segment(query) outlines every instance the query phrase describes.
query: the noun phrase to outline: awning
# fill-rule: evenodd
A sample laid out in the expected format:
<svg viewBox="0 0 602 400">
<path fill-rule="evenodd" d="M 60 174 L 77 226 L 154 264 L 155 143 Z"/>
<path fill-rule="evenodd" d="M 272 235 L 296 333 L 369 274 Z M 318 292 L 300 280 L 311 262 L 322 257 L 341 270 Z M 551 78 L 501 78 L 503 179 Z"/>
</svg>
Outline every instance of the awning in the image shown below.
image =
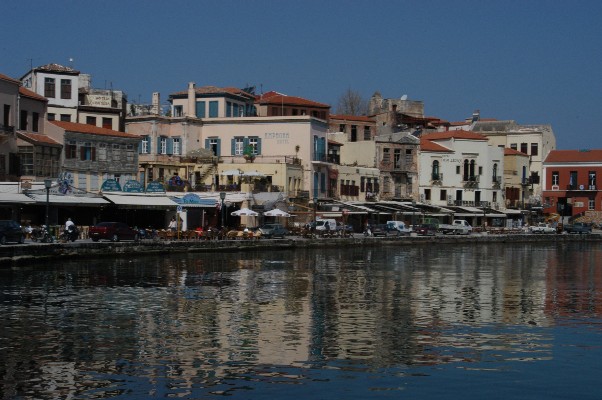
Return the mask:
<svg viewBox="0 0 602 400">
<path fill-rule="evenodd" d="M 26 195 L 21 193 L 0 193 L 0 203 L 15 203 L 19 204 L 30 203 L 35 203 L 35 200 L 34 200 Z"/>
<path fill-rule="evenodd" d="M 109 204 L 109 202 L 101 197 L 77 196 L 50 194 L 49 197 L 49 203 L 56 205 L 66 205 L 89 206 L 96 206 Z M 46 204 L 46 194 L 30 193 L 28 196 L 34 200 L 38 204 Z"/>
<path fill-rule="evenodd" d="M 127 195 L 107 194 L 102 195 L 112 203 L 122 208 L 139 208 L 143 209 L 154 208 L 168 208 L 173 209 L 177 208 L 178 204 L 166 196 L 155 196 L 146 194 L 136 195 L 131 194 Z"/>
</svg>

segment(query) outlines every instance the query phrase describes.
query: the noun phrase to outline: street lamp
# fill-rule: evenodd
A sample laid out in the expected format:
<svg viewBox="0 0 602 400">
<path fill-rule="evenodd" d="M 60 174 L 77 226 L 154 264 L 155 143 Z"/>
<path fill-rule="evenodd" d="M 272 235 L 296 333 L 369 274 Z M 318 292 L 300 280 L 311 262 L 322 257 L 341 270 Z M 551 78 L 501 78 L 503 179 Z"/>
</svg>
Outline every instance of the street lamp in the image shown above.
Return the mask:
<svg viewBox="0 0 602 400">
<path fill-rule="evenodd" d="M 44 184 L 46 191 L 46 208 L 45 223 L 47 228 L 45 229 L 49 229 L 49 192 L 52 185 L 52 180 L 50 179 L 46 179 L 44 180 Z"/>
<path fill-rule="evenodd" d="M 221 226 L 224 227 L 225 225 L 225 206 L 224 201 L 226 197 L 226 193 L 224 192 L 220 192 L 221 206 Z"/>
</svg>

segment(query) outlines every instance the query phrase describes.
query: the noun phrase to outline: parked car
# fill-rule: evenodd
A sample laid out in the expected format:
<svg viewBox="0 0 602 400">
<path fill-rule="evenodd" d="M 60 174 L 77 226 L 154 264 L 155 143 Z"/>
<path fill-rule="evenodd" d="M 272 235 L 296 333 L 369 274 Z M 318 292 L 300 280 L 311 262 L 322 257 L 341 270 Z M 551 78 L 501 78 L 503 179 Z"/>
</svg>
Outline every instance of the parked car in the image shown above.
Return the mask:
<svg viewBox="0 0 602 400">
<path fill-rule="evenodd" d="M 577 222 L 570 225 L 566 225 L 563 227 L 564 231 L 565 231 L 570 234 L 572 233 L 579 234 L 588 234 L 592 232 L 592 226 L 588 224 L 580 222 Z"/>
<path fill-rule="evenodd" d="M 266 224 L 260 227 L 259 230 L 261 233 L 262 237 L 271 238 L 275 237 L 279 237 L 283 238 L 290 233 L 288 231 L 283 225 L 276 223 Z"/>
<path fill-rule="evenodd" d="M 386 227 L 389 234 L 394 235 L 401 236 L 403 235 L 408 236 L 412 233 L 412 229 L 406 226 L 404 222 L 402 221 L 387 221 Z"/>
<path fill-rule="evenodd" d="M 20 224 L 15 221 L 11 220 L 0 220 L 0 244 L 3 245 L 9 242 L 16 242 L 20 244 L 24 243 L 25 237 L 23 230 Z"/>
<path fill-rule="evenodd" d="M 372 236 L 387 236 L 388 232 L 387 225 L 385 224 L 377 224 L 373 225 L 370 225 L 370 231 Z"/>
<path fill-rule="evenodd" d="M 421 224 L 417 226 L 416 231 L 417 235 L 426 236 L 432 236 L 436 235 L 438 227 L 434 224 Z"/>
<path fill-rule="evenodd" d="M 130 240 L 139 241 L 139 231 L 133 229 L 126 224 L 121 222 L 102 222 L 89 228 L 89 237 L 95 242 L 96 242 L 102 239 L 117 242 L 121 240 Z"/>
<path fill-rule="evenodd" d="M 538 223 L 537 225 L 531 226 L 529 227 L 529 231 L 532 233 L 548 234 L 552 234 L 556 233 L 557 230 L 549 224 L 547 223 Z"/>
</svg>

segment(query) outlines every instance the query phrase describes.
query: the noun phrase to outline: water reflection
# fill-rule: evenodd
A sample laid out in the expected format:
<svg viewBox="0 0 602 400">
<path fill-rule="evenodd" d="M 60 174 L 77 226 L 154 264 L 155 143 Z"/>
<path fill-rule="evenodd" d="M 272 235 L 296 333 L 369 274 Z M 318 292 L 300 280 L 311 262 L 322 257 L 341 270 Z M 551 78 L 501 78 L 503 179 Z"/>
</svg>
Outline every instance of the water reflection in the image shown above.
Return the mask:
<svg viewBox="0 0 602 400">
<path fill-rule="evenodd" d="M 67 262 L 55 267 L 44 265 L 0 271 L 0 313 L 0 393 L 3 398 L 59 398 L 172 397 L 236 395 L 249 399 L 280 390 L 279 398 L 294 397 L 323 381 L 344 392 L 362 380 L 359 376 L 373 375 L 372 395 L 398 389 L 399 379 L 423 375 L 425 367 L 455 365 L 469 370 L 503 372 L 516 367 L 517 362 L 539 363 L 554 359 L 555 326 L 571 317 L 571 324 L 585 324 L 600 335 L 602 271 L 599 249 L 587 244 L 553 245 L 482 245 L 289 251 L 260 254 L 196 254 L 151 258 Z M 365 395 L 352 390 L 348 397 Z"/>
</svg>

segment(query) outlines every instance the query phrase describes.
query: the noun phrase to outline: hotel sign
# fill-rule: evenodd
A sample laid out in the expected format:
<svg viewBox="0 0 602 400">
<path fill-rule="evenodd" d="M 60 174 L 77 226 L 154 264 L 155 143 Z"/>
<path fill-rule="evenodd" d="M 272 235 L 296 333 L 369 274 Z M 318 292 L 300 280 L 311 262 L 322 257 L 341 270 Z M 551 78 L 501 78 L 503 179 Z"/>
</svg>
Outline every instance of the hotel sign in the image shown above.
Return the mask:
<svg viewBox="0 0 602 400">
<path fill-rule="evenodd" d="M 87 105 L 91 106 L 109 108 L 111 107 L 112 100 L 111 96 L 107 95 L 86 95 L 86 101 Z"/>
</svg>

